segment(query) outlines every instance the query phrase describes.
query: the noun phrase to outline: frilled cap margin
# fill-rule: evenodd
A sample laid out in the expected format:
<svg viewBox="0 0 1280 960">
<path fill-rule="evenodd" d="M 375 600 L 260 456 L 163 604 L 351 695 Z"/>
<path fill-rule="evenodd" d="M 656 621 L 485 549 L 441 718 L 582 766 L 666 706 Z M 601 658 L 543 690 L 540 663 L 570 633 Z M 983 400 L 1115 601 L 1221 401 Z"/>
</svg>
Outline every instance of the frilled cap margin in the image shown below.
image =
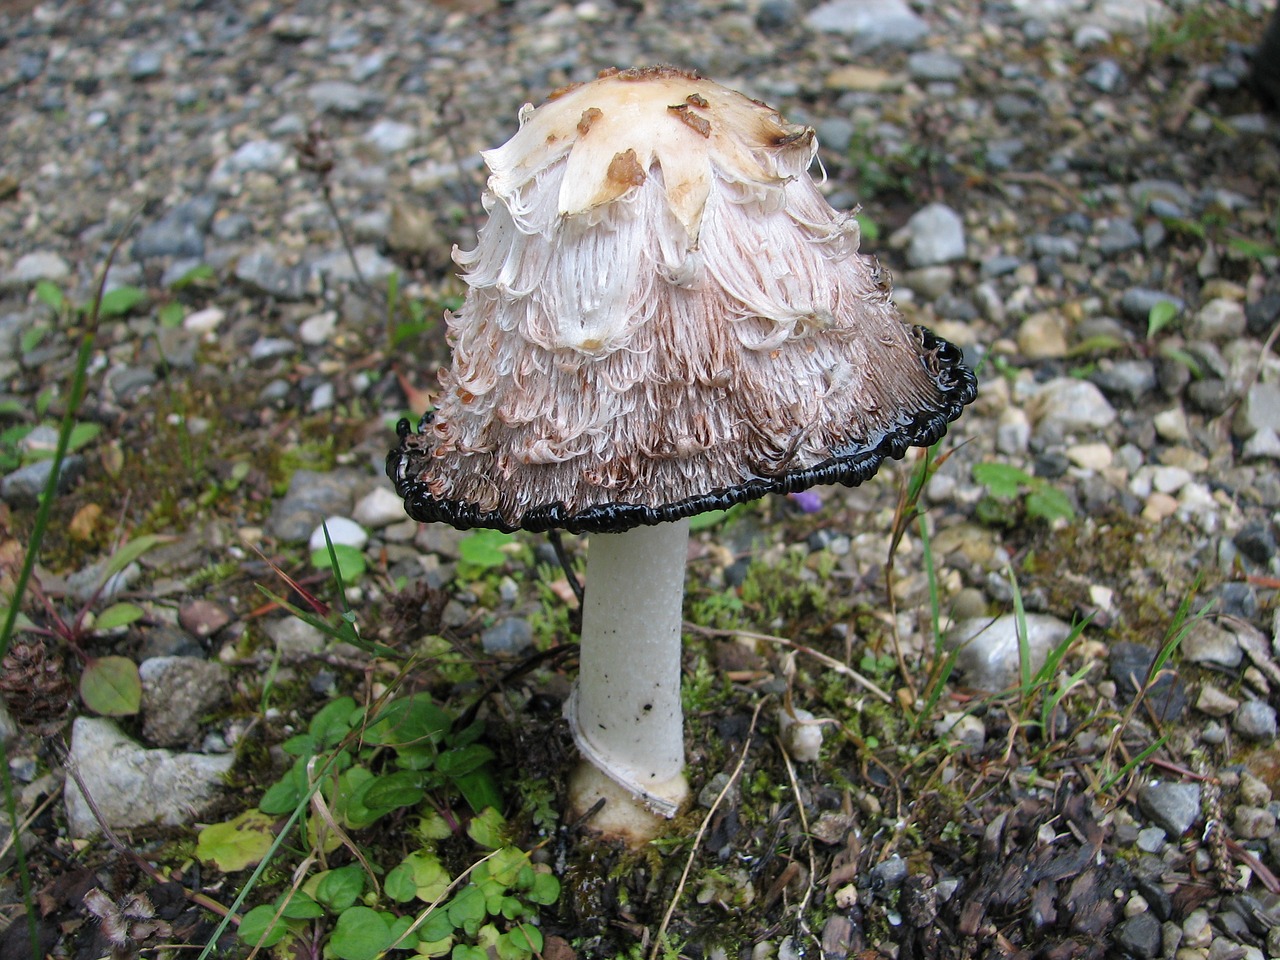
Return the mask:
<svg viewBox="0 0 1280 960">
<path fill-rule="evenodd" d="M 386 469 L 414 519 L 505 530 L 619 531 L 824 483 L 858 484 L 912 445 L 933 444 L 976 394 L 975 380 L 952 345 L 901 321 L 875 262 L 859 254 L 857 221 L 829 206 L 807 172 L 817 147 L 812 129 L 788 123 L 765 105 L 673 67 L 611 73 L 558 94 L 541 108 L 521 110 L 521 130 L 506 144 L 484 154 L 491 171 L 485 202 L 490 214 L 473 252 L 454 252 L 470 291 L 459 313 L 447 318 L 453 361 L 441 375 L 440 400 L 414 433 L 405 421 Z"/>
</svg>

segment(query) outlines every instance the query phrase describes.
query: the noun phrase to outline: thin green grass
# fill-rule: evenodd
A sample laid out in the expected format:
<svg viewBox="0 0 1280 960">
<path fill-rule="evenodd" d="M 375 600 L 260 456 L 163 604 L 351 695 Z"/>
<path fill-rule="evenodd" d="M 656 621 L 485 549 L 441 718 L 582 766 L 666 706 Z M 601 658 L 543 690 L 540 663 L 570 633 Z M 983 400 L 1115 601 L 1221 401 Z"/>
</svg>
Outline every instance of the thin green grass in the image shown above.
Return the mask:
<svg viewBox="0 0 1280 960">
<path fill-rule="evenodd" d="M 81 336 L 70 386 L 70 392 L 60 425 L 50 471 L 40 498 L 27 549 L 14 584 L 13 594 L 0 627 L 0 659 L 7 655 L 15 633 L 22 600 L 30 583 L 43 541 L 47 531 L 61 476 L 61 470 L 69 450 L 78 412 L 87 389 L 89 365 L 92 359 L 107 273 L 127 229 L 110 251 L 99 278 L 97 288 Z M 3 789 L 7 814 L 14 843 L 15 860 L 24 903 L 32 957 L 40 956 L 36 909 L 30 872 L 20 834 L 21 826 L 10 772 L 7 740 L 0 740 L 0 785 Z"/>
</svg>

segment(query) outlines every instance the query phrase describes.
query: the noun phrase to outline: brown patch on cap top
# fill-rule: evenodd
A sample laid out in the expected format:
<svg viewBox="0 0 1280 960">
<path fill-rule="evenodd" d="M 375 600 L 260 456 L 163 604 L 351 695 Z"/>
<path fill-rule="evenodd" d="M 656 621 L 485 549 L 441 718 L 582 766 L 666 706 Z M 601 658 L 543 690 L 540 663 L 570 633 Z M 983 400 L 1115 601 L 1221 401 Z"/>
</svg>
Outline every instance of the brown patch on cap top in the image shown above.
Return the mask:
<svg viewBox="0 0 1280 960">
<path fill-rule="evenodd" d="M 704 138 L 710 138 L 711 124 L 707 119 L 691 111 L 688 102 L 668 106 L 668 110 L 674 113 L 677 118 Z"/>
<path fill-rule="evenodd" d="M 591 107 L 584 111 L 577 124 L 577 128 L 579 135 L 584 136 L 588 133 L 593 123 L 603 117 L 603 111 L 596 107 Z"/>
<path fill-rule="evenodd" d="M 639 163 L 637 155 L 634 149 L 629 149 L 624 152 L 616 154 L 609 165 L 606 176 L 610 182 L 627 188 L 643 184 L 646 179 L 646 173 Z"/>
</svg>

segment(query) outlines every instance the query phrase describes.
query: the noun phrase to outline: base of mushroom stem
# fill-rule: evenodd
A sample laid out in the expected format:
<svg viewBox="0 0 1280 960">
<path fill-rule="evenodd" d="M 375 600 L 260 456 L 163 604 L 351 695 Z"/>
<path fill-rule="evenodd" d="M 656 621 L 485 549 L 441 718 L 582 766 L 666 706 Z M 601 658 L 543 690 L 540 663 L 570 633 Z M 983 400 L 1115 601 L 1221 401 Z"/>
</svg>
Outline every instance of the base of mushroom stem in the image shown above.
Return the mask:
<svg viewBox="0 0 1280 960">
<path fill-rule="evenodd" d="M 663 832 L 670 820 L 657 813 L 638 796 L 619 784 L 589 761 L 582 761 L 571 776 L 569 784 L 570 819 L 582 818 L 603 799 L 604 803 L 582 824 L 585 829 L 608 839 L 620 840 L 631 846 L 637 846 L 647 842 Z M 664 783 L 651 785 L 650 792 L 670 802 L 672 809 L 680 810 L 688 799 L 689 791 L 687 780 L 682 774 Z"/>
</svg>

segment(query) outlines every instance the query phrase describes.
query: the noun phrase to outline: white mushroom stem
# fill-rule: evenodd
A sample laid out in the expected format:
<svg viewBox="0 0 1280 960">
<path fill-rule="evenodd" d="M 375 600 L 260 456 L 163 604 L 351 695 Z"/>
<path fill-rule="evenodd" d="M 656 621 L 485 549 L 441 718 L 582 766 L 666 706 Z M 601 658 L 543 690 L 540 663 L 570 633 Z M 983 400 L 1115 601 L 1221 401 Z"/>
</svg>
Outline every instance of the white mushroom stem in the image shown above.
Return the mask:
<svg viewBox="0 0 1280 960">
<path fill-rule="evenodd" d="M 682 602 L 689 524 L 687 519 L 611 534 L 592 534 L 589 548 L 578 682 L 565 710 L 578 748 L 589 764 L 576 775 L 571 798 L 579 813 L 589 810 L 601 796 L 606 798 L 604 831 L 635 840 L 645 833 L 646 808 L 663 817 L 674 817 L 687 795 L 680 686 Z M 599 815 L 591 823 L 602 828 Z"/>
</svg>

